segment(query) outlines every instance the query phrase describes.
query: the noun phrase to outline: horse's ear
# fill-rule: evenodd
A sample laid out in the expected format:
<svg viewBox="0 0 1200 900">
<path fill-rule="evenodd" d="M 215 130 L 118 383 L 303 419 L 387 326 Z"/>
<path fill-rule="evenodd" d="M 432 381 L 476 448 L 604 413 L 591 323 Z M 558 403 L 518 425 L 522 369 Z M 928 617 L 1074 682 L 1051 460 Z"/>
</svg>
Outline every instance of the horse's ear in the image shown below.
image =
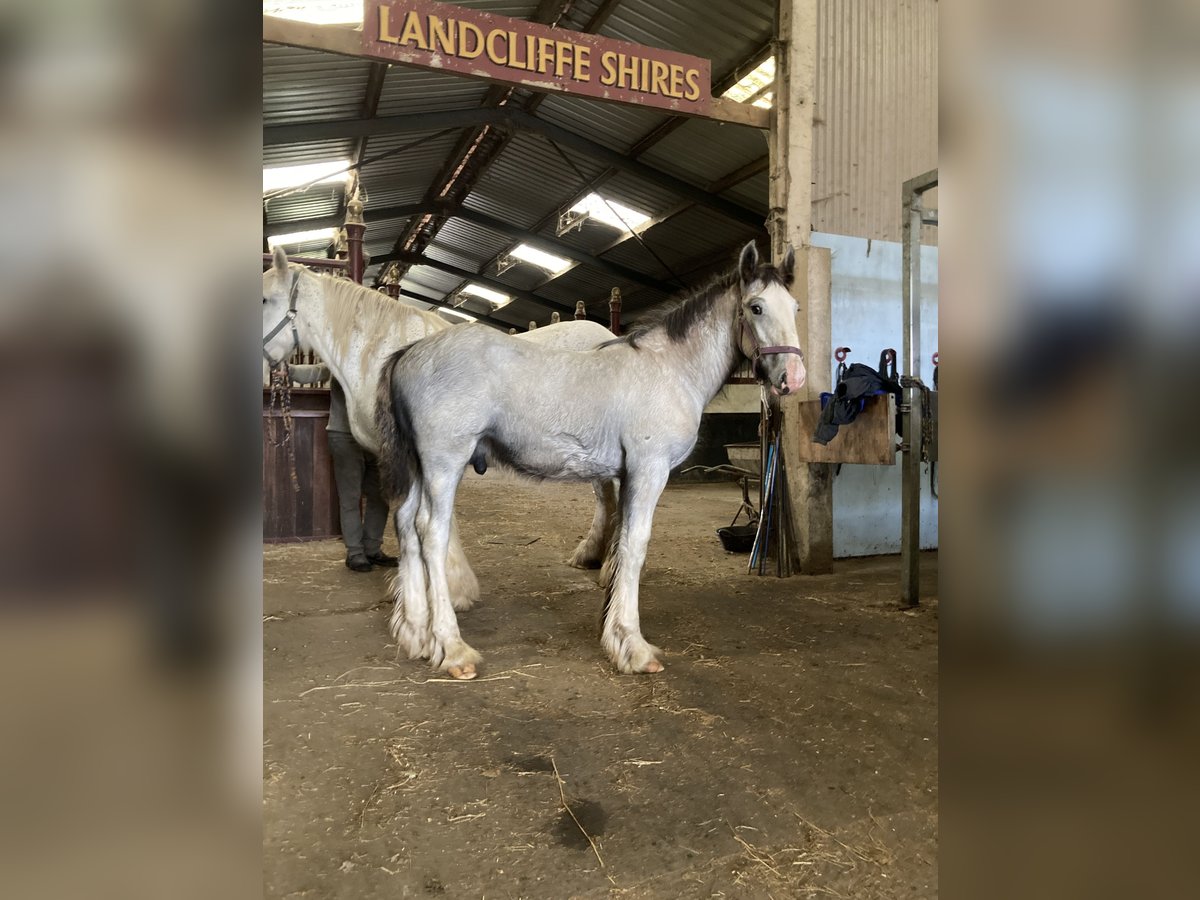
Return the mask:
<svg viewBox="0 0 1200 900">
<path fill-rule="evenodd" d="M 277 245 L 274 250 L 273 257 L 273 266 L 279 274 L 286 274 L 288 267 L 288 262 L 285 250 L 281 245 Z"/>
<path fill-rule="evenodd" d="M 753 279 L 759 263 L 759 255 L 754 241 L 750 241 L 741 252 L 739 260 L 739 274 L 743 285 L 749 284 Z"/>
<path fill-rule="evenodd" d="M 795 274 L 795 254 L 794 247 L 789 244 L 782 260 L 778 268 L 779 273 L 786 287 L 790 288 L 794 282 Z"/>
</svg>

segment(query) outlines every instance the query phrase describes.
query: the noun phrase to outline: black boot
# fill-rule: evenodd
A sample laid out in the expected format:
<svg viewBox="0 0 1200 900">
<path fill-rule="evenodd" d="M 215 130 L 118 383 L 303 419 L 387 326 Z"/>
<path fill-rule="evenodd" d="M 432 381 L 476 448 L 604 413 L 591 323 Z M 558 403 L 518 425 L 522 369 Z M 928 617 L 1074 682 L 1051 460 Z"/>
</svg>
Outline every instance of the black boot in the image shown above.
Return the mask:
<svg viewBox="0 0 1200 900">
<path fill-rule="evenodd" d="M 352 555 L 348 555 L 345 563 L 348 568 L 356 572 L 367 572 L 372 571 L 373 567 L 371 561 L 363 554 L 360 553 Z"/>
<path fill-rule="evenodd" d="M 398 567 L 398 558 L 384 553 L 381 549 L 375 553 L 366 555 L 367 560 L 376 566 L 393 568 Z"/>
</svg>

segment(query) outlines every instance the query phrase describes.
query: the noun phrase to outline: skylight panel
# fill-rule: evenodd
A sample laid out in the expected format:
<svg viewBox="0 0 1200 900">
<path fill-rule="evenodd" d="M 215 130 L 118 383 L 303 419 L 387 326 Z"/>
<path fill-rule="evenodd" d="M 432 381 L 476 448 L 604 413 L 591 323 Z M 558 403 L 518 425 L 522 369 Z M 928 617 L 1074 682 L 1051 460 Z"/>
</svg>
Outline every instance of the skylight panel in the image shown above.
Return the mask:
<svg viewBox="0 0 1200 900">
<path fill-rule="evenodd" d="M 487 287 L 473 283 L 468 283 L 461 289 L 461 293 L 467 295 L 476 297 L 487 301 L 492 304 L 494 309 L 498 309 L 506 305 L 512 301 L 512 296 Z"/>
<path fill-rule="evenodd" d="M 263 168 L 263 194 L 279 190 L 315 183 L 348 182 L 352 176 L 350 169 L 351 161 L 337 160 L 291 166 Z"/>
<path fill-rule="evenodd" d="M 770 109 L 772 93 L 767 91 L 773 84 L 776 70 L 775 59 L 771 56 L 725 92 L 721 97 L 740 102 L 751 102 L 756 106 Z"/>
<path fill-rule="evenodd" d="M 510 250 L 508 255 L 540 267 L 555 275 L 559 274 L 572 266 L 571 260 L 540 250 L 527 244 L 522 243 Z"/>
<path fill-rule="evenodd" d="M 476 317 L 470 314 L 457 309 L 445 308 L 439 308 L 438 312 L 445 316 L 449 316 L 460 320 L 473 322 L 478 321 Z"/>
<path fill-rule="evenodd" d="M 263 0 L 263 15 L 322 25 L 357 24 L 362 21 L 363 9 L 362 0 Z"/>
<path fill-rule="evenodd" d="M 596 193 L 590 193 L 571 208 L 571 212 L 587 214 L 590 220 L 600 222 L 623 231 L 636 231 L 650 220 L 650 216 L 611 200 L 607 200 Z"/>
<path fill-rule="evenodd" d="M 268 237 L 268 245 L 273 251 L 276 246 L 288 247 L 322 241 L 331 242 L 334 238 L 338 229 L 331 227 L 322 229 L 310 230 Z"/>
</svg>

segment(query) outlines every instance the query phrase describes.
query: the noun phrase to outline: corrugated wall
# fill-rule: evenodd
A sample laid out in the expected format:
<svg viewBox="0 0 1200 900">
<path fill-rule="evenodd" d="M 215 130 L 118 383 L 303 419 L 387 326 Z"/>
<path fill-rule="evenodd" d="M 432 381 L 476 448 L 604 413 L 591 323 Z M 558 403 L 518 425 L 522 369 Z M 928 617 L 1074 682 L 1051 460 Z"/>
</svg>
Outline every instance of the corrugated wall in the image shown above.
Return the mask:
<svg viewBox="0 0 1200 900">
<path fill-rule="evenodd" d="M 893 241 L 900 240 L 900 194 L 902 181 L 937 167 L 938 43 L 938 3 L 934 0 L 818 0 L 818 33 L 814 144 L 813 229 L 822 232 Z"/>
</svg>

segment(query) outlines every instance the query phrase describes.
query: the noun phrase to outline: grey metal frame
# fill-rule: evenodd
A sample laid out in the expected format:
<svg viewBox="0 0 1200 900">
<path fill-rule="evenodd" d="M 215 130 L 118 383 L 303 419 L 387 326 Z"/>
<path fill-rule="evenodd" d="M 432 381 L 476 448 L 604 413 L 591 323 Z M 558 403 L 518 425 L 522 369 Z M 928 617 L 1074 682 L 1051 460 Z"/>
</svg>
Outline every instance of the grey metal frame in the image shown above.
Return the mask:
<svg viewBox="0 0 1200 900">
<path fill-rule="evenodd" d="M 902 190 L 902 315 L 904 324 L 902 373 L 910 379 L 920 379 L 921 286 L 921 225 L 926 224 L 937 226 L 936 212 L 922 207 L 923 195 L 938 186 L 938 173 L 936 169 L 904 182 Z M 912 380 L 906 382 L 901 408 L 903 428 L 901 559 L 901 604 L 910 607 L 919 604 L 921 452 L 922 415 L 920 390 Z"/>
</svg>

